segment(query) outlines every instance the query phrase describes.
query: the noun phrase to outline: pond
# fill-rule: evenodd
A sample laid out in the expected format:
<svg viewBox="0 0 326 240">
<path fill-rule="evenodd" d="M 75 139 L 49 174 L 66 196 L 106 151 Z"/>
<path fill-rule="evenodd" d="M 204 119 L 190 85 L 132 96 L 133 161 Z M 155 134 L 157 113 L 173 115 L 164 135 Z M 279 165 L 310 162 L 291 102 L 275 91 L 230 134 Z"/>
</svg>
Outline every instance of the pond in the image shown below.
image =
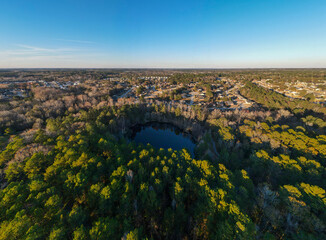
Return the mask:
<svg viewBox="0 0 326 240">
<path fill-rule="evenodd" d="M 175 150 L 180 150 L 186 148 L 193 158 L 194 156 L 194 150 L 196 146 L 195 142 L 190 134 L 184 132 L 179 128 L 171 124 L 155 122 L 151 122 L 143 125 L 137 125 L 132 128 L 132 133 L 130 139 L 138 143 L 146 144 L 150 144 L 156 148 L 162 148 L 166 149 L 171 148 Z"/>
</svg>

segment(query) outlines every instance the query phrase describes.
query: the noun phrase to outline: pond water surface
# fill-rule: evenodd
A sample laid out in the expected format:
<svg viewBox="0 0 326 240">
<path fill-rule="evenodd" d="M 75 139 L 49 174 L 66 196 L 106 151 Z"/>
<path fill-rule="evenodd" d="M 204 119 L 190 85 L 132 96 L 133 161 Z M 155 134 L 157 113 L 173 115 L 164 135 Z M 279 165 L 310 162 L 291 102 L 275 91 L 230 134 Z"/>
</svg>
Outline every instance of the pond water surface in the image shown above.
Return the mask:
<svg viewBox="0 0 326 240">
<path fill-rule="evenodd" d="M 174 125 L 165 123 L 152 122 L 147 124 L 141 125 L 136 125 L 132 130 L 131 140 L 136 141 L 134 142 L 145 144 L 149 143 L 156 148 L 162 148 L 166 149 L 171 148 L 175 150 L 180 150 L 184 148 L 188 150 L 192 157 L 194 157 L 194 150 L 196 145 L 190 134 L 184 132 L 180 129 Z"/>
</svg>

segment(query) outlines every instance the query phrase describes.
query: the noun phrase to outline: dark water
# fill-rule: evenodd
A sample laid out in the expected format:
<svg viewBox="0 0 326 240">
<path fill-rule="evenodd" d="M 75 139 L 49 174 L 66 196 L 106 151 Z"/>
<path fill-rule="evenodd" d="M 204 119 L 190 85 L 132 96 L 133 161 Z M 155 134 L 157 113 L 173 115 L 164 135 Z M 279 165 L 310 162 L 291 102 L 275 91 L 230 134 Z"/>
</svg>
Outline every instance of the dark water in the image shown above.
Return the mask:
<svg viewBox="0 0 326 240">
<path fill-rule="evenodd" d="M 166 149 L 171 148 L 175 150 L 180 150 L 186 148 L 193 158 L 194 156 L 194 150 L 196 145 L 192 138 L 190 134 L 184 132 L 175 126 L 170 124 L 153 122 L 154 123 L 150 123 L 143 125 L 138 125 L 132 128 L 132 132 L 131 139 L 138 143 L 146 144 L 148 143 L 157 148 L 162 148 Z"/>
</svg>

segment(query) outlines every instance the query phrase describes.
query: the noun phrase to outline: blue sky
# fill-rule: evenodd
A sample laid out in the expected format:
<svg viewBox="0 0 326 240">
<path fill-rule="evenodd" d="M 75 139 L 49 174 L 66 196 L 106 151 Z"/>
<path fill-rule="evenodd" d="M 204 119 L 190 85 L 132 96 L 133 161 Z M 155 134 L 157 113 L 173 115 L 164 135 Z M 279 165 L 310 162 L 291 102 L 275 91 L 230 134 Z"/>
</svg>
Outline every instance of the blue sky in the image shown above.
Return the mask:
<svg viewBox="0 0 326 240">
<path fill-rule="evenodd" d="M 2 0 L 0 6 L 0 68 L 14 67 L 97 67 L 112 68 L 117 67 L 212 68 L 280 67 L 326 67 L 326 0 L 210 0 L 164 1 L 151 0 L 147 1 L 115 0 L 110 1 L 62 0 Z"/>
</svg>

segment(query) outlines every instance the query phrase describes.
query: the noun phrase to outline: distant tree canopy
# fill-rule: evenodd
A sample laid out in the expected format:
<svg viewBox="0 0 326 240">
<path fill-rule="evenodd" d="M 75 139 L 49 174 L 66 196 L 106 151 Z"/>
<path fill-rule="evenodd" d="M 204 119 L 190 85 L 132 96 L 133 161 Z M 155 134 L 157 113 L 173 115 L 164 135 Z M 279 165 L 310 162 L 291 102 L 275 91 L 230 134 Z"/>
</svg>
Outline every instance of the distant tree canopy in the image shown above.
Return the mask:
<svg viewBox="0 0 326 240">
<path fill-rule="evenodd" d="M 247 81 L 245 86 L 240 90 L 241 94 L 269 108 L 275 109 L 280 108 L 287 108 L 293 111 L 297 109 L 307 110 L 311 110 L 326 115 L 326 108 L 319 104 L 313 103 L 314 97 L 310 93 L 307 97 L 307 100 L 295 99 L 291 99 L 279 93 L 266 89 L 255 84 L 249 81 Z"/>
</svg>

